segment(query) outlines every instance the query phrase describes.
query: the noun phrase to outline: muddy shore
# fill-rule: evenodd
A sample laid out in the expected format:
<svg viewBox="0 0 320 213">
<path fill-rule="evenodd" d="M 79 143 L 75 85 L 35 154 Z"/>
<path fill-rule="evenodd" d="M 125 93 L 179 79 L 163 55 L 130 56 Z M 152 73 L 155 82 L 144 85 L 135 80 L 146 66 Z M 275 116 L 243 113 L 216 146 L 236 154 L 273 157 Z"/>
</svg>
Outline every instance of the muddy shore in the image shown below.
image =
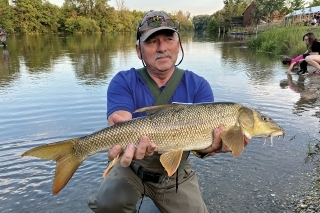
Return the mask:
<svg viewBox="0 0 320 213">
<path fill-rule="evenodd" d="M 287 207 L 290 212 L 305 213 L 316 213 L 320 212 L 320 140 L 310 151 L 309 153 L 306 153 L 305 164 L 310 168 L 306 170 L 305 176 L 309 179 L 309 183 L 304 184 L 306 185 L 301 186 L 301 190 L 295 194 L 290 196 L 286 200 L 288 203 L 288 207 Z"/>
</svg>

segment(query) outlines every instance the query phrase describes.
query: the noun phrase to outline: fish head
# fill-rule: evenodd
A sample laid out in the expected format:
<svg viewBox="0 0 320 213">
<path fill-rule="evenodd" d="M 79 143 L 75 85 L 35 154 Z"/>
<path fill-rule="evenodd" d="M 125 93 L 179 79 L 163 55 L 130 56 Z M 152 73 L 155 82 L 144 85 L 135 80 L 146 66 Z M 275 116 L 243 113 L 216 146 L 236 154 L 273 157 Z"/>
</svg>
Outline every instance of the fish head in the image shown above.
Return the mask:
<svg viewBox="0 0 320 213">
<path fill-rule="evenodd" d="M 238 122 L 242 129 L 243 133 L 246 137 L 250 139 L 252 137 L 268 137 L 281 136 L 281 134 L 284 138 L 285 133 L 284 129 L 280 126 L 268 116 L 263 115 L 257 111 L 244 107 L 239 110 Z"/>
</svg>

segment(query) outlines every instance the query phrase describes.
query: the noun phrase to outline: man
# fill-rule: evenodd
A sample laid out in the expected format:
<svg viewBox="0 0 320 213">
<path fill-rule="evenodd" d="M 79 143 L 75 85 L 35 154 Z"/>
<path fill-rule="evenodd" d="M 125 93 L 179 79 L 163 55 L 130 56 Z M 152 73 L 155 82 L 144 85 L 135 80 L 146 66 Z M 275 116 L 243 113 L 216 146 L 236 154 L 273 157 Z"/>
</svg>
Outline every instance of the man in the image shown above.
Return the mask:
<svg viewBox="0 0 320 213">
<path fill-rule="evenodd" d="M 204 213 L 208 211 L 202 199 L 195 173 L 192 169 L 188 158 L 189 152 L 184 152 L 181 163 L 177 171 L 170 179 L 166 178 L 166 173 L 159 160 L 160 154 L 155 152 L 156 144 L 148 142 L 148 138 L 144 135 L 136 148 L 133 144 L 128 145 L 119 162 L 108 174 L 101 185 L 97 195 L 91 196 L 88 200 L 89 207 L 95 212 L 108 212 L 112 213 L 129 212 L 136 212 L 136 205 L 139 199 L 145 195 L 151 198 L 161 212 L 190 213 Z M 177 27 L 165 12 L 149 11 L 145 16 L 139 26 L 137 34 L 136 50 L 138 57 L 147 68 L 139 71 L 134 68 L 117 73 L 109 84 L 107 95 L 107 108 L 108 124 L 110 125 L 134 118 L 143 114 L 133 113 L 136 109 L 156 104 L 156 99 L 142 76 L 146 74 L 151 78 L 158 91 L 164 91 L 169 81 L 178 71 L 175 65 L 180 49 L 183 51 Z M 214 100 L 211 88 L 207 81 L 203 78 L 186 69 L 169 102 L 178 102 L 191 103 L 210 102 Z M 193 153 L 199 157 L 213 155 L 219 152 L 227 152 L 231 150 L 223 144 L 219 136 L 224 129 L 223 126 L 213 130 L 214 134 L 212 145 L 206 149 Z M 108 151 L 108 160 L 112 160 L 121 152 L 121 148 L 117 145 Z M 249 141 L 245 139 L 244 143 L 246 146 Z"/>
<path fill-rule="evenodd" d="M 4 30 L 0 28 L 0 40 L 4 47 L 6 47 L 6 35 L 7 35 L 5 31 Z"/>
</svg>

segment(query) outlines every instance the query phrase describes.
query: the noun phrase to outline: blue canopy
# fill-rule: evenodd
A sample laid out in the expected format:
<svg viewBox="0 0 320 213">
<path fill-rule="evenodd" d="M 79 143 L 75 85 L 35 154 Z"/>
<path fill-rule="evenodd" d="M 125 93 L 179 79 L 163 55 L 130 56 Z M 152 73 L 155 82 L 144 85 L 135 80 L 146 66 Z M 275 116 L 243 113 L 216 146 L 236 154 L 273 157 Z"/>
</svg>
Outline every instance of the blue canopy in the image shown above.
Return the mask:
<svg viewBox="0 0 320 213">
<path fill-rule="evenodd" d="M 293 16 L 297 16 L 301 15 L 312 14 L 320 12 L 320 6 L 316 6 L 314 7 L 306 8 L 298 10 L 296 10 L 291 13 L 286 15 L 285 18 L 287 18 Z"/>
</svg>

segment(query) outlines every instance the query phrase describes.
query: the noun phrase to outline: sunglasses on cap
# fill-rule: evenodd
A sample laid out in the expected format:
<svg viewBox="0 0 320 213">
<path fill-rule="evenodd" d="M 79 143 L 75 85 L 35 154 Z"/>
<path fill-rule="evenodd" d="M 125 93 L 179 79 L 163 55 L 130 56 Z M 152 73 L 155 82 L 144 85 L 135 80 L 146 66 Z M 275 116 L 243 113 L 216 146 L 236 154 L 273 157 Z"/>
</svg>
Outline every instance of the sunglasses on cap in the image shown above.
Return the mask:
<svg viewBox="0 0 320 213">
<path fill-rule="evenodd" d="M 138 29 L 137 39 L 139 39 L 141 35 L 142 35 L 148 31 L 153 29 L 161 27 L 165 27 L 173 29 L 174 31 L 178 31 L 179 25 L 179 23 L 178 22 L 171 19 L 167 16 L 166 17 L 161 15 L 154 15 L 156 16 L 151 16 L 146 18 L 140 25 Z"/>
<path fill-rule="evenodd" d="M 159 27 L 164 26 L 170 27 L 176 30 L 177 30 L 177 28 L 176 24 L 173 20 L 169 18 L 165 18 L 164 16 L 157 15 L 155 16 L 149 17 L 141 24 L 140 29 L 141 30 L 143 29 L 141 28 L 148 27 L 155 28 Z"/>
</svg>

